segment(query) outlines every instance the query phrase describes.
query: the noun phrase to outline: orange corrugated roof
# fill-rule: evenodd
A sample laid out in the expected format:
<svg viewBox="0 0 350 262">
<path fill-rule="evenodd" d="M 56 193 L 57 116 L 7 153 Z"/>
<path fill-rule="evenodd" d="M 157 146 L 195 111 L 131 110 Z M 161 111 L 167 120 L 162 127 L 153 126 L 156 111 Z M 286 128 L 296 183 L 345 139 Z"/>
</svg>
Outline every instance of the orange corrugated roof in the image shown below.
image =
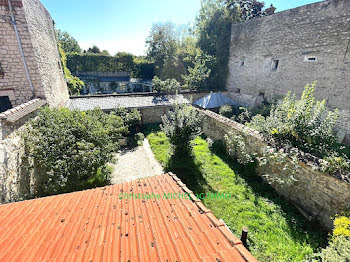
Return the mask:
<svg viewBox="0 0 350 262">
<path fill-rule="evenodd" d="M 184 192 L 192 193 L 174 174 L 167 174 L 101 188 L 8 204 L 0 205 L 0 261 L 153 261 L 256 261 L 237 238 L 194 196 L 194 200 L 186 199 L 166 199 L 162 197 L 156 200 L 128 199 L 119 199 L 119 193 L 150 194 L 158 194 Z"/>
</svg>

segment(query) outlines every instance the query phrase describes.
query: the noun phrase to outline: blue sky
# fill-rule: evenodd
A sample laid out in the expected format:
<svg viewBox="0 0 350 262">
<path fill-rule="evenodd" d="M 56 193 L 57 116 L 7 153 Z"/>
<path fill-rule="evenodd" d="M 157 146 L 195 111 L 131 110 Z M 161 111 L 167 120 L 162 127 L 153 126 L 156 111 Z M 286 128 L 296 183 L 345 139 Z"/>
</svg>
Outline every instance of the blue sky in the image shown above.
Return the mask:
<svg viewBox="0 0 350 262">
<path fill-rule="evenodd" d="M 40 0 L 48 10 L 56 23 L 56 27 L 68 32 L 77 39 L 81 47 L 85 49 L 93 45 L 97 45 L 102 49 L 106 49 L 112 54 L 121 51 L 130 52 L 136 55 L 142 55 L 145 51 L 145 39 L 148 35 L 151 27 L 153 23 L 158 22 L 171 21 L 177 24 L 193 24 L 197 13 L 200 7 L 200 0 Z M 320 0 L 265 0 L 266 6 L 272 4 L 280 11 L 311 3 L 317 2 Z"/>
</svg>

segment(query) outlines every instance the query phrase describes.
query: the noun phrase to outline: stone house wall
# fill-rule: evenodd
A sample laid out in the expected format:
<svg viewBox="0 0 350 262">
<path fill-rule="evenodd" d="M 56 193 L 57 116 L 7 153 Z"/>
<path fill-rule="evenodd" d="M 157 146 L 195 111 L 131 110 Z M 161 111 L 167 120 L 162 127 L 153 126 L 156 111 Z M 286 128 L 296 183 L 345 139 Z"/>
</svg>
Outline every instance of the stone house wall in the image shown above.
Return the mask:
<svg viewBox="0 0 350 262">
<path fill-rule="evenodd" d="M 294 176 L 295 180 L 284 183 L 277 182 L 280 179 L 287 179 L 283 174 L 283 166 L 271 160 L 267 165 L 262 167 L 258 166 L 256 171 L 264 180 L 268 181 L 277 192 L 291 201 L 306 218 L 311 221 L 317 220 L 321 225 L 329 230 L 333 228 L 332 217 L 339 213 L 350 209 L 350 184 L 340 180 L 328 174 L 313 170 L 312 166 L 299 162 L 300 167 Z M 232 132 L 243 137 L 246 144 L 248 153 L 252 154 L 255 153 L 261 156 L 268 146 L 263 140 L 259 132 L 215 113 L 210 111 L 199 110 L 204 115 L 203 126 L 203 132 L 209 137 L 216 140 L 222 140 L 225 134 Z M 269 174 L 269 178 L 266 178 L 265 174 Z"/>
<path fill-rule="evenodd" d="M 25 152 L 23 141 L 21 137 L 21 132 L 25 132 L 28 127 L 28 120 L 36 116 L 36 112 L 32 112 L 14 123 L 10 123 L 5 121 L 0 121 L 0 130 L 1 134 L 0 145 L 0 203 L 4 203 L 17 201 L 25 199 L 29 197 L 33 188 L 34 176 L 30 171 L 25 169 L 27 166 L 23 157 Z"/>
<path fill-rule="evenodd" d="M 350 0 L 327 0 L 272 14 L 274 15 L 254 19 L 232 26 L 229 65 L 229 73 L 226 86 L 227 90 L 234 95 L 240 94 L 239 96 L 245 95 L 250 100 L 256 100 L 283 96 L 289 91 L 300 95 L 306 84 L 311 83 L 316 80 L 317 84 L 315 95 L 318 100 L 325 99 L 328 107 L 332 109 L 338 107 L 341 111 L 342 119 L 339 123 L 339 129 L 346 132 L 345 142 L 350 143 L 350 53 Z"/>
<path fill-rule="evenodd" d="M 35 92 L 35 97 L 46 99 L 51 106 L 63 106 L 69 98 L 68 90 L 64 78 L 57 46 L 57 42 L 55 37 L 52 18 L 39 0 L 11 0 L 23 50 L 30 76 Z M 4 76 L 0 78 L 0 96 L 8 96 L 13 106 L 17 106 L 34 98 L 27 77 L 21 56 L 19 46 L 13 26 L 9 21 L 9 13 L 8 1 L 0 0 L 0 41 L 0 63 Z"/>
</svg>

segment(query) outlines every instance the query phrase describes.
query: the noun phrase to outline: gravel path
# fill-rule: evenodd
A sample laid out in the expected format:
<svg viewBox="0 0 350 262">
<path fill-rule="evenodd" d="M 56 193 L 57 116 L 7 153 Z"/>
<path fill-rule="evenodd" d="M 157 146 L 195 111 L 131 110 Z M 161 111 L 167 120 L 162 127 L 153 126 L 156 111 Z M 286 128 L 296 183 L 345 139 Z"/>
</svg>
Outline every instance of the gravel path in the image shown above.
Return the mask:
<svg viewBox="0 0 350 262">
<path fill-rule="evenodd" d="M 114 184 L 126 182 L 138 179 L 145 177 L 163 174 L 163 169 L 161 165 L 157 161 L 154 157 L 147 139 L 145 139 L 142 146 L 140 146 L 131 150 L 125 150 L 117 154 L 117 163 L 113 166 L 113 170 L 111 178 L 111 184 Z"/>
</svg>

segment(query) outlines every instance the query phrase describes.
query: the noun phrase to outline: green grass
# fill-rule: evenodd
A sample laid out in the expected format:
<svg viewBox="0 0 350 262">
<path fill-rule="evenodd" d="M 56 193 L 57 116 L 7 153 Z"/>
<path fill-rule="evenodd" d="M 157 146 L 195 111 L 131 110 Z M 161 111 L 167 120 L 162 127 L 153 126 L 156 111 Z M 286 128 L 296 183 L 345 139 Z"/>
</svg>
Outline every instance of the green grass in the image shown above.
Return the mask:
<svg viewBox="0 0 350 262">
<path fill-rule="evenodd" d="M 223 219 L 235 235 L 239 237 L 243 226 L 247 226 L 249 230 L 248 248 L 259 261 L 302 261 L 315 252 L 321 247 L 325 246 L 327 237 L 326 233 L 320 230 L 318 224 L 312 227 L 312 223 L 306 221 L 290 203 L 279 196 L 270 186 L 263 182 L 254 172 L 235 163 L 226 155 L 220 142 L 215 142 L 211 150 L 204 139 L 198 138 L 193 141 L 193 156 L 182 157 L 179 159 L 171 155 L 171 147 L 164 133 L 160 132 L 154 127 L 147 129 L 145 133 L 157 160 L 164 166 L 166 170 L 174 172 L 195 193 L 228 193 L 232 195 L 229 200 L 209 199 L 202 200 L 205 205 L 210 208 L 216 217 Z"/>
</svg>

